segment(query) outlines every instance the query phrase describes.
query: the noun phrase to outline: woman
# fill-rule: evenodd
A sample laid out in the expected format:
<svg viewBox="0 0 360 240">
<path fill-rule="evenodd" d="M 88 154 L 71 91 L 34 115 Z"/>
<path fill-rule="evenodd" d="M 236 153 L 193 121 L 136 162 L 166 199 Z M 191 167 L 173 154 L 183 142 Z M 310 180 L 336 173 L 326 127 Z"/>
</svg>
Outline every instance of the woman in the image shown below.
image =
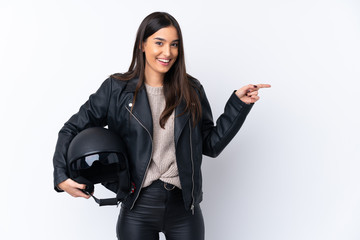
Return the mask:
<svg viewBox="0 0 360 240">
<path fill-rule="evenodd" d="M 117 225 L 117 237 L 122 240 L 150 240 L 159 238 L 159 232 L 163 232 L 168 240 L 195 240 L 204 239 L 204 222 L 199 204 L 202 199 L 202 181 L 200 168 L 203 154 L 213 157 L 217 156 L 237 133 L 254 103 L 259 99 L 257 90 L 271 86 L 266 84 L 247 85 L 234 92 L 226 104 L 224 113 L 220 116 L 214 126 L 211 110 L 203 88 L 198 81 L 186 73 L 184 57 L 182 34 L 178 23 L 170 14 L 162 12 L 154 12 L 144 19 L 138 30 L 133 52 L 133 58 L 127 73 L 111 75 L 80 109 L 78 113 L 72 116 L 60 131 L 54 158 L 54 182 L 56 191 L 65 191 L 75 197 L 90 197 L 81 191 L 86 186 L 75 182 L 67 177 L 65 157 L 69 143 L 76 134 L 88 127 L 108 125 L 109 129 L 121 136 L 127 147 L 132 182 L 136 189 L 123 201 Z"/>
</svg>

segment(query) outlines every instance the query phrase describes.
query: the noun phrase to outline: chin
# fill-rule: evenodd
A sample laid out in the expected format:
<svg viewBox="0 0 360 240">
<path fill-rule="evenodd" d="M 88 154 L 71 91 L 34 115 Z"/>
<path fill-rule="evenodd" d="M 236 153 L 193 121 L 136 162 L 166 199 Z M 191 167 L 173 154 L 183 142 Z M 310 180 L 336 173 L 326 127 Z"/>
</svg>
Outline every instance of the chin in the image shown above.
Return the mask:
<svg viewBox="0 0 360 240">
<path fill-rule="evenodd" d="M 172 68 L 167 68 L 169 69 L 162 69 L 158 71 L 159 73 L 166 74 L 168 72 L 170 72 L 168 71 Z"/>
</svg>

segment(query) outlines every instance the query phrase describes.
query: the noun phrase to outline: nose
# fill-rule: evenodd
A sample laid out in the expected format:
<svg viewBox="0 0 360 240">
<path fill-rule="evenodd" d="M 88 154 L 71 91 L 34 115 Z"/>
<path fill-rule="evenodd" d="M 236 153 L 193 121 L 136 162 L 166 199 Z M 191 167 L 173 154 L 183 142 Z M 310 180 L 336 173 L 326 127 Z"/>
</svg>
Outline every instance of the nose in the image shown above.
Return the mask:
<svg viewBox="0 0 360 240">
<path fill-rule="evenodd" d="M 165 45 L 163 49 L 163 53 L 165 57 L 169 57 L 171 54 L 171 50 L 170 45 Z"/>
</svg>

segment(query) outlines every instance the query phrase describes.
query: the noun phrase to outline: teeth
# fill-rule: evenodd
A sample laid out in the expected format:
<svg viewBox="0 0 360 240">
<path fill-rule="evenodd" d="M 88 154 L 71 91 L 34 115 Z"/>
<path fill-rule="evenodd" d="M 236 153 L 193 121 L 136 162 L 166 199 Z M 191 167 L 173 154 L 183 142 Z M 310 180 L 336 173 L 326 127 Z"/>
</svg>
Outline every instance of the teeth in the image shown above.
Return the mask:
<svg viewBox="0 0 360 240">
<path fill-rule="evenodd" d="M 167 63 L 171 60 L 159 59 L 157 59 L 160 61 L 166 63 Z"/>
</svg>

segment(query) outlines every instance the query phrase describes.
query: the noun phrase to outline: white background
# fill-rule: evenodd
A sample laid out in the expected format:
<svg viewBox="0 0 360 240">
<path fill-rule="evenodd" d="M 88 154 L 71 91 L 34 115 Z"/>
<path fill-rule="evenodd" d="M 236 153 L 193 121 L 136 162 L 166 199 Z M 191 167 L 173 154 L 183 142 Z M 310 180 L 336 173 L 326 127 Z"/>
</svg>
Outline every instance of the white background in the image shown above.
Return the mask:
<svg viewBox="0 0 360 240">
<path fill-rule="evenodd" d="M 212 107 L 214 118 L 218 117 L 232 91 L 250 83 L 269 83 L 273 88 L 260 91 L 261 100 L 254 106 L 240 132 L 217 159 L 203 158 L 204 200 L 202 205 L 206 226 L 206 239 L 277 240 L 360 240 L 360 152 L 359 148 L 360 12 L 360 2 L 356 0 L 303 0 L 293 1 L 277 0 L 229 1 L 91 1 L 80 0 L 14 1 L 0 0 L 1 153 L 0 188 L 0 239 L 68 239 L 116 239 L 115 228 L 119 208 L 114 207 L 97 207 L 92 200 L 75 199 L 65 194 L 58 194 L 53 190 L 52 157 L 58 132 L 64 123 L 111 73 L 126 71 L 130 63 L 133 44 L 137 28 L 144 17 L 154 11 L 167 11 L 177 19 L 182 27 L 188 72 L 202 82 Z M 110 192 L 100 189 L 98 196 L 113 196 Z"/>
</svg>

